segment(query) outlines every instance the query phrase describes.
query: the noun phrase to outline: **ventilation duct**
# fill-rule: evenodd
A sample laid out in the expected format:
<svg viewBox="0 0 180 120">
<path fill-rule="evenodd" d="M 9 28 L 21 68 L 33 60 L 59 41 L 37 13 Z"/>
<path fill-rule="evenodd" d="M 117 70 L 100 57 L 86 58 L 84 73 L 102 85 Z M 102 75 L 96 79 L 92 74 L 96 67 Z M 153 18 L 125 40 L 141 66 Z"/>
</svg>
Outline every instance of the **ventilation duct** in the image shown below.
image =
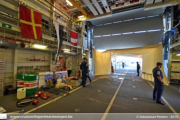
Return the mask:
<svg viewBox="0 0 180 120">
<path fill-rule="evenodd" d="M 5 40 L 0 39 L 0 48 L 8 49 L 9 48 L 17 48 L 18 45 L 7 41 Z"/>
</svg>

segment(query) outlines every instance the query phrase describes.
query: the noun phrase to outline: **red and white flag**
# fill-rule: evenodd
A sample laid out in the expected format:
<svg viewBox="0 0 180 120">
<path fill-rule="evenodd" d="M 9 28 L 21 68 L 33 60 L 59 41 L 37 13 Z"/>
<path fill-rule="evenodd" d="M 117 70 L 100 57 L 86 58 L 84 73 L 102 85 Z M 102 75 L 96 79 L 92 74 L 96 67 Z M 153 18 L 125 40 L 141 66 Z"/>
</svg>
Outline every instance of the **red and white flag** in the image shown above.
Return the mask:
<svg viewBox="0 0 180 120">
<path fill-rule="evenodd" d="M 76 46 L 77 46 L 78 34 L 78 33 L 71 30 L 70 31 L 71 43 L 72 44 Z"/>
</svg>

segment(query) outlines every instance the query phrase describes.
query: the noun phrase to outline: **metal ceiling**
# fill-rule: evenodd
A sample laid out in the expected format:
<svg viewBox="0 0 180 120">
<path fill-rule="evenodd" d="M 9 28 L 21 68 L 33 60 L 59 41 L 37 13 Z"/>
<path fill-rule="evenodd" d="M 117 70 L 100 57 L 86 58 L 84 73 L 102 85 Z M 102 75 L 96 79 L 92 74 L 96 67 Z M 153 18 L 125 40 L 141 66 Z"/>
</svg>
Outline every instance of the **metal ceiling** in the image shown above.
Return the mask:
<svg viewBox="0 0 180 120">
<path fill-rule="evenodd" d="M 146 1 L 144 0 L 75 0 L 77 4 L 78 3 L 88 14 L 92 14 L 96 15 L 99 14 L 103 14 L 107 12 L 112 12 L 117 10 L 126 8 L 127 7 L 133 7 L 139 5 L 137 4 L 133 4 L 136 3 L 138 1 L 139 3 L 143 3 Z M 68 5 L 66 1 L 67 0 L 55 0 L 56 2 L 62 6 L 68 11 L 75 16 L 78 16 L 83 14 L 76 8 L 76 7 Z M 88 4 L 86 4 L 86 1 L 88 1 Z M 115 5 L 115 7 L 111 7 L 113 6 Z M 92 7 L 89 7 L 90 6 Z"/>
</svg>

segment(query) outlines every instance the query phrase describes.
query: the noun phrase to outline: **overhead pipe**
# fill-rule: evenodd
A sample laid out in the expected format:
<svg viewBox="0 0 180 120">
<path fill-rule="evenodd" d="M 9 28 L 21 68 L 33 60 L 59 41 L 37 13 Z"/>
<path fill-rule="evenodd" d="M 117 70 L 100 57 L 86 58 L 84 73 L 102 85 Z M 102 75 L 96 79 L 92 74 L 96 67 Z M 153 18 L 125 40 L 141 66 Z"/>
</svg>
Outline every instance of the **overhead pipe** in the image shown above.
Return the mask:
<svg viewBox="0 0 180 120">
<path fill-rule="evenodd" d="M 51 53 L 55 53 L 53 54 L 57 53 L 57 48 L 53 47 L 47 47 L 50 49 L 44 49 L 46 50 L 40 49 L 39 49 L 32 47 L 29 46 L 28 48 L 25 43 L 31 44 L 33 44 L 28 42 L 17 40 L 5 38 L 0 37 L 0 48 L 8 49 L 9 48 L 14 49 L 18 48 L 23 49 L 28 49 L 37 50 L 46 51 Z M 73 52 L 67 52 L 69 53 L 63 52 L 63 49 L 61 49 L 62 55 L 77 55 L 77 53 Z M 17 44 L 12 42 L 13 43 L 6 41 L 8 40 L 15 41 L 19 41 L 20 43 L 21 44 Z"/>
<path fill-rule="evenodd" d="M 11 43 L 5 40 L 1 39 L 0 40 L 0 48 L 8 49 L 9 48 L 15 48 L 19 45 L 12 43 Z"/>
</svg>

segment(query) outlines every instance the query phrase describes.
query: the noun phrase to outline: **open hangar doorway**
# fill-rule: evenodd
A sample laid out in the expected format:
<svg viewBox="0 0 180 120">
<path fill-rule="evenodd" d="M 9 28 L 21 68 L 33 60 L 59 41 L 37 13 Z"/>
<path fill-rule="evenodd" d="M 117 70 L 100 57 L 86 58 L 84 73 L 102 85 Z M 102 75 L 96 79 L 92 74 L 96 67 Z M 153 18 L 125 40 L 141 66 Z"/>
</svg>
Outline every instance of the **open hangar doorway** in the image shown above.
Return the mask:
<svg viewBox="0 0 180 120">
<path fill-rule="evenodd" d="M 137 61 L 139 64 L 141 68 L 142 66 L 142 56 L 141 54 L 137 55 L 122 54 L 112 53 L 111 54 L 111 63 L 114 69 L 114 71 L 119 70 L 124 68 L 133 69 L 137 69 Z"/>
</svg>

